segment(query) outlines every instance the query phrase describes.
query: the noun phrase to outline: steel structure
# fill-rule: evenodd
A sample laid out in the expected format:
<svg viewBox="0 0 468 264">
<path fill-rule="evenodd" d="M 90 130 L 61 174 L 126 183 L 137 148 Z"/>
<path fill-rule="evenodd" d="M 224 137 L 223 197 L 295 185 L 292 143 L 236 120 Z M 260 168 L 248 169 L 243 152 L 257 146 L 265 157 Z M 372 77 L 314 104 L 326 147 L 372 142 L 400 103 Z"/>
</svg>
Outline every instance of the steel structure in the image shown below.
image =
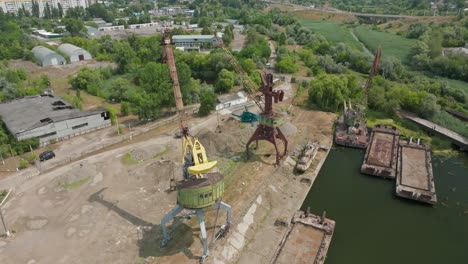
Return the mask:
<svg viewBox="0 0 468 264">
<path fill-rule="evenodd" d="M 276 165 L 279 165 L 280 160 L 287 154 L 288 141 L 279 128 L 284 122 L 283 116 L 273 111 L 273 102 L 276 103 L 283 100 L 284 94 L 282 90 L 277 91 L 273 90 L 273 76 L 270 72 L 262 76 L 263 82 L 262 86 L 260 90 L 263 94 L 265 105 L 264 109 L 260 116 L 259 124 L 256 130 L 249 140 L 246 145 L 246 152 L 247 160 L 249 157 L 249 145 L 255 141 L 257 149 L 259 140 L 264 140 L 268 141 L 274 145 L 276 153 Z M 284 146 L 282 154 L 278 148 L 277 140 L 282 141 Z"/>
<path fill-rule="evenodd" d="M 351 103 L 347 104 L 345 100 L 344 105 L 344 115 L 337 121 L 335 136 L 335 142 L 340 145 L 364 149 L 368 147 L 369 139 L 368 130 L 366 122 L 366 111 L 369 91 L 372 85 L 373 78 L 378 72 L 381 56 L 381 48 L 379 47 L 377 51 L 364 89 L 364 93 L 359 104 L 356 104 L 354 108 Z"/>
<path fill-rule="evenodd" d="M 172 220 L 184 209 L 192 210 L 192 214 L 197 214 L 202 237 L 203 253 L 200 262 L 204 263 L 209 254 L 207 235 L 204 216 L 204 209 L 214 205 L 218 211 L 221 209 L 225 210 L 227 214 L 226 225 L 222 226 L 218 237 L 228 231 L 231 224 L 231 207 L 227 204 L 221 201 L 224 191 L 224 179 L 222 175 L 216 167 L 218 161 L 208 161 L 204 147 L 196 138 L 190 135 L 187 124 L 187 120 L 182 99 L 172 47 L 170 30 L 166 30 L 163 35 L 162 40 L 162 45 L 164 46 L 163 61 L 168 64 L 173 84 L 174 95 L 176 102 L 176 106 L 180 121 L 183 148 L 182 158 L 184 179 L 175 183 L 175 187 L 178 192 L 177 197 L 177 204 L 161 221 L 162 232 L 164 237 L 161 243 L 161 247 L 165 247 L 172 238 L 165 225 Z"/>
<path fill-rule="evenodd" d="M 249 147 L 251 143 L 255 141 L 257 149 L 259 140 L 264 140 L 268 141 L 274 145 L 276 153 L 276 165 L 279 165 L 280 160 L 285 156 L 287 152 L 288 140 L 281 131 L 279 127 L 284 123 L 284 118 L 273 110 L 273 102 L 276 103 L 283 100 L 284 92 L 280 90 L 278 91 L 273 90 L 273 75 L 270 73 L 262 73 L 262 85 L 259 90 L 257 86 L 243 69 L 227 47 L 224 44 L 221 38 L 217 37 L 219 45 L 228 57 L 236 72 L 241 76 L 243 85 L 246 89 L 249 96 L 256 104 L 262 112 L 259 116 L 259 124 L 256 130 L 249 140 L 246 145 L 246 152 L 247 160 L 249 157 Z M 282 141 L 284 146 L 283 152 L 279 151 L 277 140 Z"/>
</svg>

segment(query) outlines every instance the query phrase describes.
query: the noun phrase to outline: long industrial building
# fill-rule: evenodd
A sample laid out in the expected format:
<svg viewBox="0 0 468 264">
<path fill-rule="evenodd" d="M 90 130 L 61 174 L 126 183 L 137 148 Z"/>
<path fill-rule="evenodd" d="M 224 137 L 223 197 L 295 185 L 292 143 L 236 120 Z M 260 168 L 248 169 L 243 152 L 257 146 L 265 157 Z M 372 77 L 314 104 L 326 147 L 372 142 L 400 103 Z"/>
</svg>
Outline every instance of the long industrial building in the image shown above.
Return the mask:
<svg viewBox="0 0 468 264">
<path fill-rule="evenodd" d="M 32 138 L 39 138 L 41 146 L 47 145 L 52 141 L 57 141 L 65 139 L 102 128 L 111 126 L 110 115 L 106 109 L 99 109 L 84 111 L 80 111 L 69 104 L 62 99 L 49 94 L 45 95 L 29 96 L 5 102 L 0 104 L 0 114 L 4 123 L 11 134 L 19 141 Z"/>
<path fill-rule="evenodd" d="M 84 60 L 88 60 L 92 59 L 92 58 L 91 54 L 87 51 L 79 47 L 72 45 L 73 44 L 63 43 L 65 44 L 61 44 L 58 48 L 59 51 L 69 57 L 70 61 L 70 63 L 72 63 Z"/>
<path fill-rule="evenodd" d="M 185 49 L 199 49 L 202 45 L 207 45 L 207 47 L 214 47 L 218 46 L 217 38 L 213 35 L 174 35 L 173 37 L 172 35 L 172 40 L 175 46 L 178 47 L 182 47 Z"/>
<path fill-rule="evenodd" d="M 66 62 L 65 58 L 56 52 L 45 47 L 41 46 L 37 46 L 32 49 L 32 51 L 36 59 L 40 62 L 42 66 L 49 66 L 62 65 L 66 64 Z"/>
<path fill-rule="evenodd" d="M 96 0 L 35 0 L 39 5 L 39 12 L 41 17 L 44 16 L 44 12 L 47 2 L 50 8 L 58 8 L 59 3 L 64 13 L 64 15 L 69 8 L 80 7 L 86 8 L 95 3 L 96 3 Z M 4 12 L 15 13 L 24 6 L 25 10 L 27 10 L 31 15 L 32 11 L 32 0 L 0 0 L 0 7 Z"/>
</svg>

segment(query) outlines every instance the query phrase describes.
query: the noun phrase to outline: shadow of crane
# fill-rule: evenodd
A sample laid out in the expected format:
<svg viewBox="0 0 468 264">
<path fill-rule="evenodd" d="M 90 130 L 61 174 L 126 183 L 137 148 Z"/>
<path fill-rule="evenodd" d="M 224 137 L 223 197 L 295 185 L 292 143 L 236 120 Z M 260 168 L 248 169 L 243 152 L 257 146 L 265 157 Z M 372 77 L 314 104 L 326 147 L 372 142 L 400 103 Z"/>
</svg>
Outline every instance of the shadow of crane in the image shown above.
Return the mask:
<svg viewBox="0 0 468 264">
<path fill-rule="evenodd" d="M 189 259 L 199 259 L 199 256 L 194 256 L 190 250 L 190 248 L 194 241 L 192 228 L 183 222 L 183 216 L 176 218 L 170 228 L 172 232 L 171 234 L 173 238 L 165 248 L 160 248 L 160 242 L 163 237 L 160 224 L 154 224 L 138 217 L 126 210 L 118 206 L 117 203 L 105 200 L 103 193 L 108 187 L 105 187 L 94 193 L 87 198 L 90 203 L 99 203 L 108 209 L 113 211 L 118 215 L 132 224 L 138 227 L 139 232 L 138 235 L 139 257 L 145 258 L 150 257 L 159 257 L 176 255 L 182 252 Z"/>
</svg>

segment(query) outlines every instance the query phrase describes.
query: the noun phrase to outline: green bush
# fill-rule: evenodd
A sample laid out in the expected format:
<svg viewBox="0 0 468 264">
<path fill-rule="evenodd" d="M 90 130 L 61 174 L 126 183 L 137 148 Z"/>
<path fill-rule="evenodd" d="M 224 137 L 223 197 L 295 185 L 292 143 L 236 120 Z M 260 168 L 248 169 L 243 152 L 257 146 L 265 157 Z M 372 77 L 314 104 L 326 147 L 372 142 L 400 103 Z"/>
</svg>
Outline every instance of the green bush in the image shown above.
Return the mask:
<svg viewBox="0 0 468 264">
<path fill-rule="evenodd" d="M 17 168 L 22 169 L 24 169 L 28 167 L 30 163 L 26 160 L 25 159 L 21 159 L 19 163 L 19 167 Z"/>
</svg>

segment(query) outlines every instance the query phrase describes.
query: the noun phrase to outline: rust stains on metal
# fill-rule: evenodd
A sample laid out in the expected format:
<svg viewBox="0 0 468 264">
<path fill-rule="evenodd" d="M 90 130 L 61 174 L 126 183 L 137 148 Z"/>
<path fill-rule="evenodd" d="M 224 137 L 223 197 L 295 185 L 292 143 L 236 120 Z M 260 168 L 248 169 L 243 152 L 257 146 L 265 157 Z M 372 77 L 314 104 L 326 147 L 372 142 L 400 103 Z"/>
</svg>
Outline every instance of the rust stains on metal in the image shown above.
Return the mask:
<svg viewBox="0 0 468 264">
<path fill-rule="evenodd" d="M 416 143 L 411 140 L 408 141 L 404 140 L 400 140 L 398 152 L 399 156 L 398 159 L 396 183 L 396 194 L 401 197 L 407 198 L 427 203 L 433 204 L 437 203 L 437 199 L 432 168 L 431 152 L 429 147 L 418 142 Z"/>
<path fill-rule="evenodd" d="M 369 147 L 367 149 L 361 169 L 362 173 L 388 178 L 394 179 L 396 174 L 397 158 L 398 153 L 399 131 L 394 127 L 386 127 L 378 124 L 373 130 L 371 134 Z"/>
<path fill-rule="evenodd" d="M 325 261 L 327 252 L 331 242 L 335 226 L 335 221 L 329 219 L 322 215 L 322 217 L 301 211 L 298 211 L 294 216 L 288 231 L 279 246 L 274 258 L 271 263 L 285 264 L 294 263 L 306 263 L 323 264 Z"/>
</svg>

